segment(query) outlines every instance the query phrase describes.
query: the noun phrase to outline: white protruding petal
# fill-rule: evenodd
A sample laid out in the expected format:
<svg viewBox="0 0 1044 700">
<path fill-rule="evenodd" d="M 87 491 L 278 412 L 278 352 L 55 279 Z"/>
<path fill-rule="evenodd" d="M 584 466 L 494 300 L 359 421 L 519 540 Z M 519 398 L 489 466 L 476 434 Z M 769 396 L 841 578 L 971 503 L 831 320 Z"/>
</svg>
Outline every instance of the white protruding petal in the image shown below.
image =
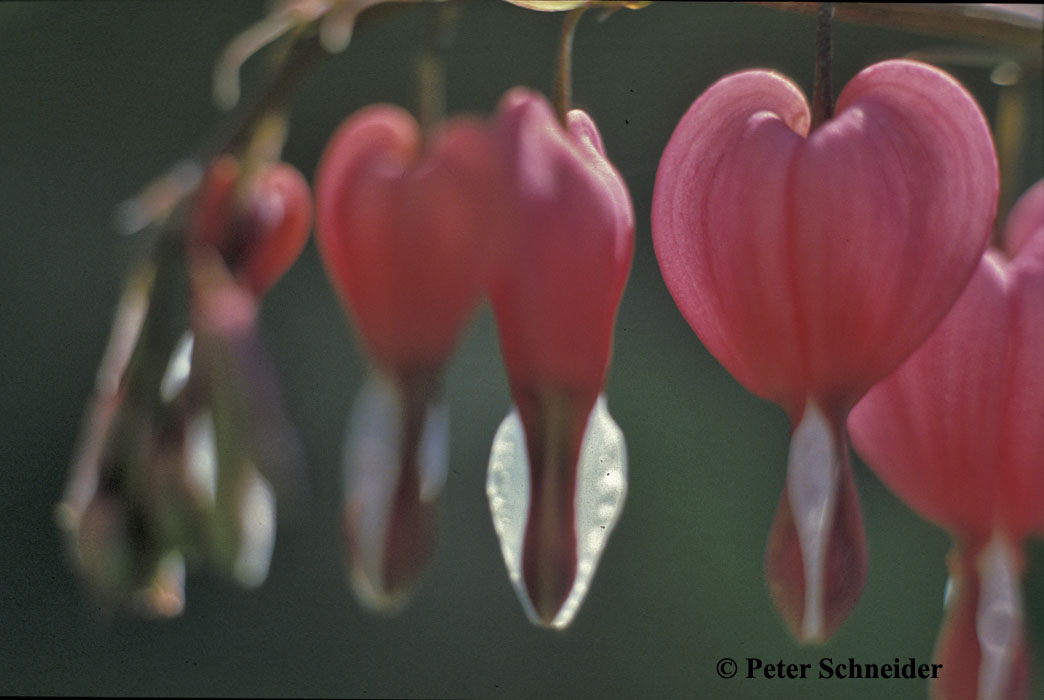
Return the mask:
<svg viewBox="0 0 1044 700">
<path fill-rule="evenodd" d="M 1010 683 L 1014 662 L 1019 649 L 1023 617 L 1022 603 L 1014 555 L 1004 536 L 995 535 L 977 559 L 980 578 L 980 591 L 976 622 L 976 628 L 981 654 L 978 694 L 979 700 L 994 700 L 1004 697 L 1005 690 Z"/>
<path fill-rule="evenodd" d="M 392 381 L 378 375 L 371 375 L 357 397 L 349 418 L 344 460 L 344 475 L 351 505 L 358 518 L 356 535 L 358 554 L 353 571 L 353 582 L 362 600 L 380 608 L 384 600 L 379 592 L 385 539 L 394 493 L 399 480 L 401 468 L 400 450 L 402 431 L 402 400 L 398 389 Z"/>
<path fill-rule="evenodd" d="M 498 537 L 509 578 L 528 618 L 534 624 L 540 624 L 540 620 L 529 598 L 522 576 L 522 550 L 530 497 L 529 463 L 524 431 L 517 409 L 513 406 L 511 411 L 500 425 L 494 437 L 488 470 L 486 490 L 495 531 Z"/>
<path fill-rule="evenodd" d="M 180 339 L 171 356 L 160 384 L 160 395 L 163 403 L 170 403 L 178 394 L 187 382 L 190 373 L 192 352 L 194 341 L 194 334 L 188 330 Z"/>
<path fill-rule="evenodd" d="M 801 548 L 805 583 L 805 606 L 801 632 L 805 638 L 816 639 L 823 637 L 824 621 L 823 601 L 824 589 L 824 577 L 830 528 L 836 503 L 840 480 L 840 461 L 834 434 L 826 417 L 813 402 L 808 401 L 802 418 L 791 439 L 788 461 L 787 492 Z"/>
<path fill-rule="evenodd" d="M 608 413 L 605 396 L 600 394 L 588 419 L 581 447 L 577 475 L 575 503 L 575 528 L 577 548 L 577 570 L 570 593 L 552 622 L 553 628 L 562 629 L 570 624 L 587 593 L 610 534 L 622 511 L 627 489 L 627 457 L 623 433 Z M 511 582 L 530 621 L 539 625 L 541 620 L 529 598 L 522 576 L 522 551 L 530 498 L 529 465 L 524 432 L 517 410 L 513 409 L 498 429 L 494 439 L 487 479 L 487 493 L 494 525 Z"/>
<path fill-rule="evenodd" d="M 241 585 L 252 588 L 260 585 L 266 579 L 274 547 L 275 538 L 276 502 L 271 488 L 266 480 L 254 471 L 245 489 L 239 506 L 241 538 L 240 549 L 234 564 L 234 576 Z"/>
<path fill-rule="evenodd" d="M 218 464 L 213 419 L 210 411 L 204 411 L 192 419 L 186 429 L 187 463 L 187 475 L 191 483 L 203 493 L 210 504 L 214 504 L 216 499 L 218 476 Z"/>
<path fill-rule="evenodd" d="M 418 450 L 418 465 L 420 472 L 420 499 L 427 504 L 436 500 L 444 487 L 447 476 L 449 459 L 449 407 L 443 402 L 436 404 L 429 404 L 425 411 L 425 418 Z"/>
<path fill-rule="evenodd" d="M 551 624 L 561 630 L 570 624 L 587 592 L 608 539 L 623 509 L 627 488 L 627 455 L 623 433 L 608 412 L 605 396 L 600 394 L 588 420 L 581 448 L 577 479 L 576 504 L 577 573 L 571 592 Z"/>
<path fill-rule="evenodd" d="M 389 600 L 382 587 L 386 540 L 402 470 L 402 446 L 405 412 L 405 401 L 399 385 L 383 375 L 372 373 L 358 395 L 349 418 L 344 458 L 344 476 L 349 502 L 355 525 L 353 532 L 357 553 L 353 561 L 352 580 L 357 593 L 364 603 L 378 610 L 388 610 Z M 441 493 L 448 471 L 449 419 L 448 407 L 443 403 L 425 405 L 424 419 L 416 455 L 419 481 L 419 498 L 426 503 L 434 502 Z"/>
</svg>

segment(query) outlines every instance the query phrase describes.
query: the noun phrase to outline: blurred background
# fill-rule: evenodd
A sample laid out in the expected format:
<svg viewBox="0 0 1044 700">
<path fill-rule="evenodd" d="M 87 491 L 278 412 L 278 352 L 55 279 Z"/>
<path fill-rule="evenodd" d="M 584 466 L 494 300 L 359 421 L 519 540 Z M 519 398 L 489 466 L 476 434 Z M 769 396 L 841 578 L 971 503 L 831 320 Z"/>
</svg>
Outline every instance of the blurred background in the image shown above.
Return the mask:
<svg viewBox="0 0 1044 700">
<path fill-rule="evenodd" d="M 115 206 L 215 134 L 226 119 L 210 102 L 212 65 L 226 43 L 265 11 L 261 2 L 182 2 L 5 3 L 0 6 L 0 332 L 0 694 L 498 697 L 877 698 L 924 698 L 924 681 L 719 680 L 714 664 L 725 657 L 816 663 L 821 656 L 879 663 L 912 656 L 929 662 L 942 617 L 948 536 L 909 511 L 857 459 L 855 467 L 870 548 L 870 571 L 861 603 L 828 645 L 804 648 L 793 641 L 770 603 L 762 569 L 766 539 L 784 478 L 789 430 L 783 411 L 747 393 L 707 354 L 676 308 L 660 277 L 649 236 L 649 207 L 658 158 L 682 112 L 710 83 L 729 72 L 758 66 L 779 70 L 810 91 L 815 18 L 741 4 L 661 4 L 597 21 L 596 11 L 581 20 L 575 43 L 574 100 L 598 122 L 609 154 L 629 183 L 638 222 L 635 261 L 619 315 L 608 392 L 610 410 L 627 437 L 631 474 L 629 499 L 583 608 L 566 632 L 541 631 L 528 623 L 509 583 L 489 516 L 484 487 L 490 442 L 510 403 L 490 312 L 482 306 L 449 368 L 446 386 L 452 422 L 451 472 L 441 506 L 441 538 L 433 563 L 411 606 L 397 617 L 372 616 L 357 605 L 347 585 L 342 553 L 340 459 L 346 415 L 367 367 L 311 244 L 266 300 L 261 323 L 305 448 L 314 499 L 282 519 L 268 581 L 248 593 L 205 571 L 189 572 L 185 614 L 165 623 L 103 612 L 82 591 L 53 518 L 124 277 L 143 248 L 141 242 L 116 234 Z M 329 58 L 305 80 L 294 103 L 285 158 L 311 177 L 325 140 L 348 113 L 377 101 L 413 106 L 412 69 L 431 8 L 413 7 L 360 31 L 347 51 Z M 549 93 L 561 15 L 530 12 L 489 0 L 472 0 L 465 9 L 448 66 L 448 110 L 490 114 L 504 90 L 520 83 Z M 836 89 L 871 62 L 916 51 L 969 45 L 897 31 L 839 24 L 835 36 Z M 1030 543 L 1025 593 L 1038 697 L 1044 697 L 1044 545 Z M 1040 74 L 1027 85 L 1028 117 L 1015 190 L 1021 192 L 1044 173 Z M 983 67 L 951 67 L 993 121 L 999 92 Z M 245 72 L 247 96 L 264 60 L 255 59 Z"/>
</svg>

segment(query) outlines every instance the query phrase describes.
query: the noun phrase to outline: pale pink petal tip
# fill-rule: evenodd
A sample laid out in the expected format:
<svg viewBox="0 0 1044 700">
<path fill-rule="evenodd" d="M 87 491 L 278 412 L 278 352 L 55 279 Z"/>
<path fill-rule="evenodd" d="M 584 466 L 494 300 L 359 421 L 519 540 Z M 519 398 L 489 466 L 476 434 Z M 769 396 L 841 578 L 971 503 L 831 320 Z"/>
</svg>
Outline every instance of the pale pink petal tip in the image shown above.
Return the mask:
<svg viewBox="0 0 1044 700">
<path fill-rule="evenodd" d="M 866 545 L 859 505 L 847 456 L 847 446 L 818 407 L 810 402 L 792 438 L 786 483 L 771 532 L 766 557 L 766 570 L 771 594 L 777 607 L 794 634 L 801 642 L 822 642 L 829 638 L 854 607 L 861 593 L 867 569 Z"/>
</svg>

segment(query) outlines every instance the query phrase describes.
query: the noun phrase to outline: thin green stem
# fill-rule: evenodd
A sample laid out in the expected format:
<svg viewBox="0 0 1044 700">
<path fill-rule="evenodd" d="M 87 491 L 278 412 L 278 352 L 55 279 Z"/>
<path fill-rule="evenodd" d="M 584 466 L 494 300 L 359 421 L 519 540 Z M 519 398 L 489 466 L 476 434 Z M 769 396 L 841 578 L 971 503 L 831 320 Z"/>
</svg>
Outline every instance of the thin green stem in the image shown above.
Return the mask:
<svg viewBox="0 0 1044 700">
<path fill-rule="evenodd" d="M 576 27 L 580 18 L 586 10 L 587 6 L 581 6 L 568 12 L 564 18 L 560 38 L 554 84 L 554 104 L 559 121 L 565 126 L 568 112 L 572 106 L 572 55 L 573 41 Z"/>
<path fill-rule="evenodd" d="M 833 116 L 834 106 L 834 99 L 832 83 L 832 36 L 834 9 L 834 3 L 826 2 L 820 4 L 817 16 L 816 49 L 813 90 L 812 117 L 811 129 L 815 129 Z"/>
<path fill-rule="evenodd" d="M 452 0 L 433 7 L 424 47 L 417 59 L 416 70 L 417 92 L 417 114 L 422 133 L 426 135 L 444 118 L 446 107 L 445 77 L 446 73 L 446 57 L 455 37 L 455 31 L 463 6 L 462 2 Z"/>
<path fill-rule="evenodd" d="M 993 242 L 998 247 L 1002 247 L 1005 215 L 1014 203 L 1022 148 L 1026 106 L 1026 100 L 1024 84 L 1017 80 L 1011 84 L 1000 86 L 999 91 L 995 123 L 995 135 L 1000 175 L 1000 188 L 998 206 L 998 214 L 995 225 Z"/>
</svg>

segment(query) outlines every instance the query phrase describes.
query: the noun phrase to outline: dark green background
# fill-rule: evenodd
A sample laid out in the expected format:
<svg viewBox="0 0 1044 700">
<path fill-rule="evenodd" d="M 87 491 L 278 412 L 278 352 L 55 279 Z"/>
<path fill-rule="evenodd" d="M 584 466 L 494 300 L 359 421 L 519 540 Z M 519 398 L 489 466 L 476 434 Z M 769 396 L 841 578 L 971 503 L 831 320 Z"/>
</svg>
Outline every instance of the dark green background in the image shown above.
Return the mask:
<svg viewBox="0 0 1044 700">
<path fill-rule="evenodd" d="M 452 413 L 452 471 L 442 505 L 442 536 L 433 566 L 412 605 L 398 618 L 376 618 L 359 609 L 346 585 L 340 543 L 340 454 L 344 420 L 366 367 L 311 245 L 266 301 L 262 325 L 284 380 L 289 409 L 304 439 L 315 500 L 282 524 L 268 583 L 248 594 L 205 572 L 189 575 L 185 615 L 166 623 L 99 615 L 78 586 L 52 518 L 123 277 L 141 246 L 113 232 L 113 207 L 210 136 L 224 119 L 209 103 L 211 65 L 224 44 L 263 12 L 260 2 L 161 2 L 0 4 L 0 431 L 0 693 L 562 697 L 809 698 L 923 698 L 923 681 L 722 681 L 713 672 L 718 658 L 815 661 L 822 655 L 876 662 L 911 656 L 929 661 L 941 618 L 947 536 L 906 509 L 860 464 L 855 465 L 872 558 L 861 604 L 828 645 L 802 648 L 791 639 L 771 605 L 761 571 L 765 542 L 784 476 L 789 427 L 781 410 L 747 393 L 704 350 L 669 298 L 655 263 L 647 218 L 659 155 L 683 110 L 707 85 L 731 70 L 771 66 L 810 88 L 814 20 L 747 5 L 664 5 L 619 13 L 603 23 L 585 16 L 576 37 L 575 100 L 598 121 L 609 153 L 629 183 L 638 221 L 635 263 L 620 312 L 609 389 L 610 410 L 627 435 L 631 468 L 630 498 L 586 602 L 571 629 L 559 634 L 530 627 L 508 583 L 483 494 L 489 443 L 510 403 L 490 315 L 483 307 L 449 369 L 447 391 Z M 418 6 L 369 28 L 307 78 L 294 105 L 286 158 L 310 177 L 325 139 L 348 113 L 377 100 L 411 105 L 410 70 L 429 10 Z M 518 83 L 548 91 L 560 16 L 525 11 L 488 0 L 474 0 L 466 9 L 449 65 L 449 109 L 491 113 L 500 94 Z M 844 24 L 837 29 L 837 86 L 874 61 L 953 42 Z M 1037 698 L 1044 695 L 1044 546 L 1031 543 L 1025 601 L 1036 655 Z M 1031 116 L 1018 189 L 1042 176 L 1040 76 L 1030 90 Z M 954 69 L 992 116 L 997 96 L 985 69 Z"/>
</svg>

